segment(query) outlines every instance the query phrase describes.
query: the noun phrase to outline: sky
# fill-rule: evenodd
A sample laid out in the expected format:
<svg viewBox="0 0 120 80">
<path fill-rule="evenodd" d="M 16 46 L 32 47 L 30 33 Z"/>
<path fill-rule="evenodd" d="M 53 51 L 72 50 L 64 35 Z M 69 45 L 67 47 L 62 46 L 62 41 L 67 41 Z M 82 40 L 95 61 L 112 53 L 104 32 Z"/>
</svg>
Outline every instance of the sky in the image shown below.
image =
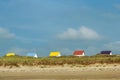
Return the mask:
<svg viewBox="0 0 120 80">
<path fill-rule="evenodd" d="M 25 55 L 29 52 L 37 52 L 40 57 L 43 56 L 48 56 L 51 50 L 52 51 L 59 51 L 64 55 L 72 55 L 75 49 L 76 50 L 84 50 L 87 56 L 88 55 L 94 55 L 98 53 L 103 50 L 110 50 L 115 54 L 119 54 L 120 52 L 120 36 L 119 38 L 120 30 L 120 0 L 0 0 L 0 55 L 4 55 L 9 52 L 15 52 L 19 55 Z"/>
</svg>

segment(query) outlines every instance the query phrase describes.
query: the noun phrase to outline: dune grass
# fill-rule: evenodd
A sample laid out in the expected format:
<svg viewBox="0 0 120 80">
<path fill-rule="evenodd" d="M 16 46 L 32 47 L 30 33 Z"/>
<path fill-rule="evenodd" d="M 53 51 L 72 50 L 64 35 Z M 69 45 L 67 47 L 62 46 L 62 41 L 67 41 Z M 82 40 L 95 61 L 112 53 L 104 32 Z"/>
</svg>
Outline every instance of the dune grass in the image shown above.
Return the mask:
<svg viewBox="0 0 120 80">
<path fill-rule="evenodd" d="M 105 63 L 109 64 L 116 63 L 120 63 L 120 56 L 93 56 L 77 57 L 72 57 L 74 56 L 68 57 L 63 56 L 65 57 L 57 57 L 59 58 L 55 57 L 49 57 L 39 58 L 25 57 L 15 56 L 13 57 L 0 57 L 0 66 L 5 66 L 3 67 L 10 66 L 17 66 L 15 67 L 24 66 L 31 66 L 46 65 L 62 65 L 66 64 L 70 65 L 68 64 L 72 65 L 77 64 L 84 65 L 88 65 L 98 63 L 102 64 Z"/>
</svg>

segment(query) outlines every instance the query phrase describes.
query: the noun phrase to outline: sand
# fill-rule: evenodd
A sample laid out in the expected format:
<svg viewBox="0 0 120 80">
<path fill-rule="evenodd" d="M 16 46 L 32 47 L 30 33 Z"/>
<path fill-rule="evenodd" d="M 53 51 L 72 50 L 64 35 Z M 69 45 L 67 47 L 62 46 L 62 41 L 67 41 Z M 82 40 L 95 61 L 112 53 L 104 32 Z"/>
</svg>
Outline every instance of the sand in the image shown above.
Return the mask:
<svg viewBox="0 0 120 80">
<path fill-rule="evenodd" d="M 30 67 L 28 66 L 12 67 L 0 67 L 0 80 L 120 80 L 120 64 L 95 64 L 93 65 L 86 66 L 80 65 L 73 65 L 75 66 L 71 65 L 57 66 L 34 66 Z"/>
</svg>

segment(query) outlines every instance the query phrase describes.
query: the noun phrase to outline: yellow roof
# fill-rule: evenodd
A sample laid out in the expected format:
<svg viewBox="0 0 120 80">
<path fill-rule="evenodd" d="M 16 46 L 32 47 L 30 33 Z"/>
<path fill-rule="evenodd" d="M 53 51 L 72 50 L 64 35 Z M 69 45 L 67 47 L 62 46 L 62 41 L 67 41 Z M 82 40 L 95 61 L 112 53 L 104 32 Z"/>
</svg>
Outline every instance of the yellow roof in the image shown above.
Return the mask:
<svg viewBox="0 0 120 80">
<path fill-rule="evenodd" d="M 15 56 L 15 53 L 7 53 L 6 56 Z"/>
<path fill-rule="evenodd" d="M 57 57 L 61 56 L 60 52 L 50 52 L 50 55 L 49 56 L 53 57 Z"/>
</svg>

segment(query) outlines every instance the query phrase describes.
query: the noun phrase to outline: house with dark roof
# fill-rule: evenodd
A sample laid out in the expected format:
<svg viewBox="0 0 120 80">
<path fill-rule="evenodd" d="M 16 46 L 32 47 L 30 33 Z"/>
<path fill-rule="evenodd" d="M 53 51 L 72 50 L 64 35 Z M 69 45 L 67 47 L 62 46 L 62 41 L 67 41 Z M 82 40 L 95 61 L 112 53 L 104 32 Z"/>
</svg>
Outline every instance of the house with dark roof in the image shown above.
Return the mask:
<svg viewBox="0 0 120 80">
<path fill-rule="evenodd" d="M 78 57 L 82 56 L 85 56 L 85 51 L 83 50 L 75 50 L 73 53 L 74 56 L 80 56 Z"/>
<path fill-rule="evenodd" d="M 100 55 L 101 54 L 112 55 L 112 51 L 101 51 Z"/>
</svg>

